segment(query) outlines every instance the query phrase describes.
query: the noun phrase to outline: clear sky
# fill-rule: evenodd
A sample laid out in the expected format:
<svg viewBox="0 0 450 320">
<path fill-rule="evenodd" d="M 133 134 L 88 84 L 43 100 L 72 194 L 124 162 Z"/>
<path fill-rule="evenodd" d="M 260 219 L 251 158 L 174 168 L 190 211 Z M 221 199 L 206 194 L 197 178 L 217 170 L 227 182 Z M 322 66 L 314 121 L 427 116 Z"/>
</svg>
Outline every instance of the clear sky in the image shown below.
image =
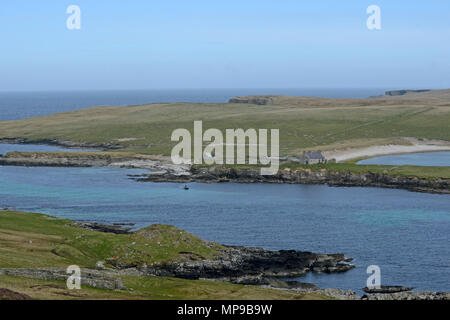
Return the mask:
<svg viewBox="0 0 450 320">
<path fill-rule="evenodd" d="M 392 88 L 450 88 L 450 0 L 411 1 L 401 0 L 318 0 L 314 1 L 216 0 L 199 1 L 105 0 L 0 0 L 0 91 L 17 90 L 149 89 L 174 88 L 346 88 L 369 87 Z M 81 30 L 67 30 L 67 7 L 74 4 L 81 8 Z M 381 30 L 367 30 L 367 7 L 374 4 L 381 8 Z"/>
</svg>

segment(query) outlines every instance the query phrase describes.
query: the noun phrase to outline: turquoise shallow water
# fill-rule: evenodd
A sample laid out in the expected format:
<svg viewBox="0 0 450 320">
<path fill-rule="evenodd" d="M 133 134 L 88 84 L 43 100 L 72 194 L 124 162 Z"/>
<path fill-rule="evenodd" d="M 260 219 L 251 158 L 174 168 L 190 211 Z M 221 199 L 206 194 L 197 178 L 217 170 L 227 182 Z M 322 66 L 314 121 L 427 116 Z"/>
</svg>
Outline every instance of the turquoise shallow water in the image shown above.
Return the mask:
<svg viewBox="0 0 450 320">
<path fill-rule="evenodd" d="M 362 160 L 356 164 L 366 164 L 389 165 L 405 165 L 428 166 L 450 166 L 450 152 L 431 152 L 427 153 L 421 153 L 407 154 L 384 156 L 378 157 Z"/>
<path fill-rule="evenodd" d="M 8 206 L 23 210 L 46 213 L 77 220 L 97 221 L 106 223 L 133 222 L 140 228 L 154 223 L 170 224 L 189 231 L 203 238 L 227 244 L 263 247 L 269 249 L 292 249 L 331 253 L 342 252 L 355 259 L 356 269 L 343 274 L 329 275 L 309 275 L 301 279 L 326 287 L 359 289 L 365 286 L 367 265 L 378 264 L 382 271 L 382 283 L 407 285 L 423 289 L 450 291 L 450 196 L 419 193 L 397 190 L 374 188 L 337 188 L 320 185 L 224 184 L 191 184 L 188 191 L 182 189 L 183 185 L 164 183 L 140 183 L 130 179 L 128 174 L 139 174 L 144 171 L 112 168 L 46 168 L 0 167 L 0 206 Z"/>
</svg>

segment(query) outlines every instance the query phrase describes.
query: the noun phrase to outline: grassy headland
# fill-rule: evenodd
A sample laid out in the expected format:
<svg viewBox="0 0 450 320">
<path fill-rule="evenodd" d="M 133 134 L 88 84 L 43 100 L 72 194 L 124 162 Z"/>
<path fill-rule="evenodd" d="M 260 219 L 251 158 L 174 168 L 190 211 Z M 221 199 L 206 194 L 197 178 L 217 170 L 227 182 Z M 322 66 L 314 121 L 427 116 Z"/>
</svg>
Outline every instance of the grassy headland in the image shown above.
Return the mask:
<svg viewBox="0 0 450 320">
<path fill-rule="evenodd" d="M 184 260 L 186 251 L 193 254 L 189 257 L 209 258 L 220 252 L 222 245 L 204 241 L 187 232 L 165 225 L 154 225 L 140 230 L 135 233 L 122 235 L 98 232 L 77 227 L 72 221 L 54 218 L 43 214 L 6 211 L 0 211 L 0 268 L 65 268 L 73 264 L 88 268 L 94 268 L 97 261 L 104 260 L 111 269 L 113 265 L 107 263 L 115 260 L 127 264 L 149 264 Z M 306 294 L 205 280 L 189 280 L 166 277 L 149 277 L 125 275 L 119 277 L 128 289 L 122 290 L 108 290 L 82 286 L 82 290 L 71 291 L 67 289 L 64 282 L 25 278 L 6 275 L 0 275 L 0 288 L 5 288 L 28 295 L 35 299 L 326 299 L 327 297 L 317 294 Z"/>
<path fill-rule="evenodd" d="M 0 268 L 13 267 L 31 268 L 46 267 L 63 267 L 69 264 L 76 264 L 82 267 L 94 268 L 97 261 L 112 261 L 126 264 L 163 263 L 183 259 L 179 252 L 190 252 L 197 257 L 210 258 L 217 254 L 221 246 L 215 243 L 204 241 L 189 233 L 170 226 L 160 225 L 153 225 L 129 235 L 121 235 L 98 232 L 81 228 L 75 225 L 72 221 L 54 218 L 46 215 L 18 212 L 0 211 Z"/>
<path fill-rule="evenodd" d="M 31 141 L 50 140 L 69 141 L 82 145 L 99 145 L 120 147 L 123 151 L 135 153 L 169 155 L 174 143 L 170 141 L 172 130 L 179 128 L 193 129 L 194 120 L 202 120 L 204 129 L 217 128 L 223 131 L 228 128 L 280 128 L 280 155 L 297 155 L 303 150 L 312 149 L 331 150 L 393 143 L 397 144 L 408 143 L 402 137 L 414 137 L 418 139 L 436 139 L 450 141 L 450 89 L 395 97 L 385 97 L 365 99 L 334 99 L 274 96 L 255 99 L 251 97 L 239 100 L 235 103 L 208 104 L 186 103 L 155 104 L 125 107 L 98 107 L 14 121 L 0 121 L 0 138 L 21 138 Z M 259 99 L 267 99 L 267 104 L 261 105 Z"/>
</svg>

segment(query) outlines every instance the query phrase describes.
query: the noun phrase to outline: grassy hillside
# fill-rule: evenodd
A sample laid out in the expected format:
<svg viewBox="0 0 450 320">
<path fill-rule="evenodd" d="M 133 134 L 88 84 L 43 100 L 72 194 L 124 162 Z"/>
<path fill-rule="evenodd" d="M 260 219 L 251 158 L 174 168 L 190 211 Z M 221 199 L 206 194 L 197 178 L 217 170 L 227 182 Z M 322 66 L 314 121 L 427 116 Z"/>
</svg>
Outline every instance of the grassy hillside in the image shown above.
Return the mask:
<svg viewBox="0 0 450 320">
<path fill-rule="evenodd" d="M 401 176 L 414 177 L 433 180 L 442 178 L 446 179 L 450 179 L 450 167 L 424 166 L 415 166 L 405 165 L 401 166 L 383 165 L 358 165 L 354 163 L 339 163 L 335 164 L 325 164 L 309 165 L 287 164 L 281 165 L 281 169 L 288 168 L 292 170 L 305 170 L 309 169 L 313 171 L 319 171 L 322 169 L 332 172 L 351 173 L 362 174 L 370 172 L 380 174 L 388 174 L 392 176 Z"/>
<path fill-rule="evenodd" d="M 171 226 L 155 225 L 142 229 L 131 235 L 119 235 L 86 230 L 74 226 L 72 221 L 59 219 L 40 214 L 5 211 L 0 211 L 0 268 L 28 268 L 51 267 L 65 268 L 70 265 L 76 264 L 82 267 L 94 267 L 98 260 L 108 261 L 116 259 L 123 263 L 158 263 L 185 259 L 179 252 L 193 252 L 190 257 L 211 258 L 222 248 L 219 244 L 204 241 L 186 232 Z M 189 280 L 165 277 L 153 277 L 121 276 L 121 280 L 129 290 L 113 290 L 99 289 L 82 286 L 82 290 L 71 291 L 67 289 L 64 282 L 39 280 L 4 275 L 0 275 L 0 288 L 5 288 L 28 295 L 35 299 L 326 299 L 320 294 L 304 294 L 204 280 Z"/>
<path fill-rule="evenodd" d="M 173 145 L 170 141 L 171 132 L 177 128 L 186 128 L 193 131 L 193 120 L 203 120 L 204 129 L 213 128 L 224 130 L 228 128 L 280 128 L 281 154 L 297 154 L 306 149 L 319 149 L 323 150 L 353 146 L 363 146 L 393 142 L 399 143 L 401 137 L 410 137 L 445 140 L 450 141 L 450 94 L 446 91 L 437 91 L 432 93 L 414 94 L 398 97 L 363 99 L 331 99 L 296 97 L 274 97 L 269 105 L 260 105 L 245 103 L 213 104 L 180 103 L 174 104 L 156 104 L 127 107 L 99 107 L 22 120 L 0 122 L 0 138 L 25 138 L 31 140 L 48 139 L 67 140 L 80 143 L 113 144 L 126 148 L 131 148 L 132 152 L 169 155 Z"/>
<path fill-rule="evenodd" d="M 274 300 L 331 300 L 328 296 L 313 293 L 309 294 L 270 289 L 253 286 L 248 286 L 204 280 L 189 280 L 165 277 L 146 277 L 126 276 L 120 277 L 129 290 L 113 290 L 100 289 L 82 286 L 81 290 L 68 290 L 65 283 L 60 281 L 49 281 L 0 275 L 0 288 L 4 288 L 30 296 L 32 299 L 45 300 L 49 299 L 54 300 L 142 300 L 146 299 L 155 300 Z"/>
<path fill-rule="evenodd" d="M 64 267 L 72 263 L 84 267 L 95 267 L 97 261 L 118 262 L 124 264 L 160 263 L 183 259 L 184 255 L 178 253 L 183 252 L 192 252 L 194 256 L 210 258 L 217 254 L 222 247 L 218 244 L 204 241 L 189 233 L 171 226 L 159 225 L 150 226 L 130 235 L 120 235 L 98 232 L 80 228 L 74 225 L 72 221 L 53 218 L 49 216 L 39 214 L 4 211 L 0 211 L 0 268 L 11 267 L 36 268 L 41 267 Z"/>
</svg>

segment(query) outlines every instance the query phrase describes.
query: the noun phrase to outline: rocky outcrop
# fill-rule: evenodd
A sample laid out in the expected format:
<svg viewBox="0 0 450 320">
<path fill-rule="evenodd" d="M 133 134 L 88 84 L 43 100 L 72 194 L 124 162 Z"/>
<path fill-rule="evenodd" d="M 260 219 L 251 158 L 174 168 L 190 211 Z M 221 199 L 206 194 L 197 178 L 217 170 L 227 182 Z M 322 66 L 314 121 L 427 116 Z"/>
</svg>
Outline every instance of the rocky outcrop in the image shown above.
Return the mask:
<svg viewBox="0 0 450 320">
<path fill-rule="evenodd" d="M 276 98 L 276 96 L 246 96 L 244 97 L 236 97 L 229 99 L 229 103 L 250 104 L 263 105 L 273 105 L 274 103 L 274 98 Z"/>
<path fill-rule="evenodd" d="M 385 94 L 387 96 L 400 96 L 405 95 L 409 93 L 417 93 L 428 92 L 432 90 L 427 89 L 423 89 L 421 90 L 398 90 L 386 91 Z"/>
<path fill-rule="evenodd" d="M 253 248 L 230 246 L 225 246 L 220 255 L 212 259 L 193 259 L 185 261 L 178 261 L 169 263 L 138 266 L 132 265 L 121 265 L 119 260 L 109 261 L 119 270 L 119 274 L 147 276 L 162 276 L 175 277 L 194 280 L 203 279 L 219 281 L 238 284 L 264 286 L 274 288 L 301 291 L 319 290 L 315 285 L 286 279 L 287 278 L 294 278 L 304 275 L 308 272 L 315 272 L 332 273 L 345 272 L 355 267 L 349 263 L 352 259 L 345 258 L 344 254 L 320 254 L 290 250 L 271 251 L 259 248 Z M 188 256 L 188 251 L 182 254 Z"/>
<path fill-rule="evenodd" d="M 337 172 L 324 169 L 317 171 L 313 171 L 310 169 L 288 169 L 280 170 L 276 175 L 270 176 L 261 176 L 258 168 L 248 169 L 238 169 L 227 167 L 212 167 L 206 168 L 191 168 L 191 176 L 176 176 L 168 174 L 152 174 L 145 177 L 136 178 L 140 181 L 165 182 L 203 182 L 207 183 L 222 182 L 255 183 L 259 182 L 264 183 L 318 184 L 326 184 L 332 186 L 339 186 L 380 187 L 404 189 L 413 191 L 446 194 L 450 194 L 450 179 L 443 179 L 445 178 L 431 180 L 408 176 L 395 176 L 388 173 L 377 173 L 369 172 L 360 174 L 351 172 Z"/>
<path fill-rule="evenodd" d="M 92 153 L 67 154 L 67 156 L 62 156 L 49 153 L 38 153 L 16 152 L 10 152 L 4 156 L 0 156 L 0 165 L 23 166 L 37 166 L 60 167 L 98 167 L 107 166 L 114 162 L 111 156 Z M 118 159 L 115 161 L 120 161 L 123 159 Z"/>
<path fill-rule="evenodd" d="M 385 293 L 381 293 L 367 294 L 361 297 L 362 300 L 450 300 L 450 292 L 441 292 L 423 291 L 415 292 L 409 291 L 407 292 Z"/>
<path fill-rule="evenodd" d="M 8 289 L 2 288 L 0 288 L 0 301 L 3 300 L 31 300 L 33 299 L 29 296 L 25 294 L 19 293 Z"/>
<path fill-rule="evenodd" d="M 220 279 L 228 282 L 265 285 L 271 282 L 271 278 L 290 278 L 302 276 L 311 271 L 329 273 L 345 272 L 355 267 L 349 263 L 352 259 L 345 258 L 344 254 L 320 254 L 290 250 L 270 251 L 259 248 L 235 247 L 226 247 L 220 255 L 213 259 L 195 260 L 190 261 L 174 262 L 166 264 L 147 266 L 139 268 L 144 274 L 160 276 L 170 276 L 191 279 Z M 130 266 L 115 265 L 119 268 L 129 268 Z"/>
<path fill-rule="evenodd" d="M 158 175 L 164 175 L 183 176 L 190 175 L 190 167 L 186 165 L 176 165 L 156 160 L 135 158 L 131 157 L 122 157 L 115 155 L 113 156 L 109 154 L 91 152 L 63 153 L 41 152 L 11 152 L 2 157 L 0 154 L 0 165 L 21 166 L 27 166 L 31 167 L 35 166 L 58 167 L 103 167 L 107 166 L 114 167 L 147 169 Z"/>
<path fill-rule="evenodd" d="M 132 228 L 124 228 L 123 226 L 119 225 L 109 225 L 101 224 L 93 222 L 78 222 L 74 224 L 74 225 L 81 228 L 107 233 L 122 234 L 131 234 L 131 232 Z"/>
<path fill-rule="evenodd" d="M 108 150 L 117 149 L 123 148 L 119 145 L 111 143 L 103 144 L 87 143 L 68 141 L 59 140 L 55 139 L 41 139 L 35 140 L 20 138 L 1 138 L 0 143 L 17 144 L 22 144 L 45 145 L 49 145 L 67 148 L 82 148 L 105 149 L 110 149 Z"/>
<path fill-rule="evenodd" d="M 367 287 L 363 288 L 363 291 L 367 293 L 374 294 L 380 293 L 382 294 L 404 292 L 411 291 L 415 288 L 406 287 L 402 286 L 380 286 L 379 288 L 373 287 L 375 288 L 369 288 Z"/>
<path fill-rule="evenodd" d="M 153 174 L 161 175 L 162 174 L 171 175 L 179 177 L 182 176 L 190 176 L 190 166 L 186 165 L 177 165 L 160 161 L 145 159 L 131 159 L 123 161 L 119 161 L 114 159 L 109 166 L 115 167 L 126 168 L 133 168 L 146 169 L 151 170 Z"/>
<path fill-rule="evenodd" d="M 325 295 L 335 299 L 344 300 L 450 300 L 450 292 L 445 292 L 419 291 L 420 292 L 407 291 L 391 293 L 374 293 L 366 294 L 360 297 L 354 290 L 330 289 L 299 289 L 295 291 L 310 293 L 316 293 Z M 388 287 L 397 287 L 395 286 L 385 286 Z"/>
<path fill-rule="evenodd" d="M 450 293 L 446 292 L 437 292 L 425 291 L 413 292 L 413 288 L 402 286 L 381 286 L 378 288 L 368 288 L 366 287 L 362 289 L 366 294 L 362 296 L 362 300 L 450 300 Z"/>
<path fill-rule="evenodd" d="M 39 268 L 35 269 L 17 268 L 4 268 L 0 270 L 0 275 L 5 275 L 52 281 L 66 281 L 70 275 L 65 272 L 67 270 L 55 268 Z M 92 287 L 113 290 L 126 288 L 120 279 L 110 276 L 104 272 L 95 270 L 83 269 L 81 271 L 81 285 L 84 285 Z"/>
</svg>

